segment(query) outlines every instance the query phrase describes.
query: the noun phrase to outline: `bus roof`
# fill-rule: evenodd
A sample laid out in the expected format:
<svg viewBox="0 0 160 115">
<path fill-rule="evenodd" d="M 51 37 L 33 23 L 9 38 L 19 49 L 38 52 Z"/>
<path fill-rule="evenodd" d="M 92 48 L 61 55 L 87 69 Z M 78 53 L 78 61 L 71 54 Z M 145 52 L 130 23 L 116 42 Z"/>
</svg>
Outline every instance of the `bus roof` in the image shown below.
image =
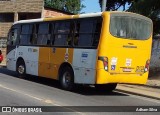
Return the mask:
<svg viewBox="0 0 160 115">
<path fill-rule="evenodd" d="M 93 17 L 97 17 L 102 15 L 102 12 L 97 12 L 99 13 L 89 13 L 85 14 L 71 15 L 64 16 L 50 17 L 36 19 L 22 20 L 15 22 L 13 25 L 21 23 L 32 23 L 36 22 L 49 21 L 56 20 L 71 19 L 82 18 Z"/>
<path fill-rule="evenodd" d="M 23 23 L 32 23 L 37 22 L 50 21 L 59 20 L 70 19 L 83 18 L 94 17 L 103 16 L 101 15 L 105 12 L 99 12 L 95 13 L 90 13 L 84 14 L 72 15 L 62 16 L 52 17 L 42 18 L 36 19 L 22 20 L 16 22 L 12 25 Z M 124 13 L 131 14 L 131 12 L 117 11 L 108 11 L 111 13 Z M 136 16 L 141 16 L 145 18 L 148 18 L 139 14 L 133 13 L 132 14 L 138 15 Z M 107 12 L 106 10 L 105 14 Z"/>
</svg>

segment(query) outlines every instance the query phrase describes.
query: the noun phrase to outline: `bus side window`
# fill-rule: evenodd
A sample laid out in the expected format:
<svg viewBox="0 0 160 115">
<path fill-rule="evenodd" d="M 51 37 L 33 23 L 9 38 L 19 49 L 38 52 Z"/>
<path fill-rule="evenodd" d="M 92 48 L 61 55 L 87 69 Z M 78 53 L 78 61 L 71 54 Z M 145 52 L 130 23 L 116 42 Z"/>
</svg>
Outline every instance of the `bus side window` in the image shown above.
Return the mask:
<svg viewBox="0 0 160 115">
<path fill-rule="evenodd" d="M 78 47 L 91 47 L 92 45 L 92 41 L 93 37 L 92 33 L 93 25 L 93 20 L 91 19 L 81 19 L 80 22 L 79 39 L 78 42 Z"/>
<path fill-rule="evenodd" d="M 8 43 L 10 45 L 16 45 L 18 37 L 18 29 L 12 29 L 9 34 L 9 38 Z"/>
<path fill-rule="evenodd" d="M 20 44 L 23 45 L 31 45 L 31 41 L 32 35 L 33 25 L 29 24 L 26 24 L 22 25 L 20 37 Z"/>
<path fill-rule="evenodd" d="M 103 19 L 99 18 L 97 19 L 96 19 L 94 23 L 93 36 L 93 42 L 92 46 L 93 46 L 97 47 L 99 42 L 101 31 L 102 24 L 102 20 Z"/>
<path fill-rule="evenodd" d="M 97 47 L 99 42 L 101 29 L 102 21 L 102 19 L 98 17 L 94 17 L 96 18 L 89 18 L 77 20 L 75 24 L 75 28 L 74 41 L 74 46 L 81 47 L 95 47 L 93 48 Z"/>
<path fill-rule="evenodd" d="M 55 27 L 55 23 L 51 23 L 50 25 L 52 25 L 50 27 L 51 39 L 50 38 L 51 45 L 54 45 L 55 37 L 54 31 Z"/>
<path fill-rule="evenodd" d="M 69 36 L 70 32 L 70 22 L 69 21 L 63 22 L 65 21 L 59 21 L 61 22 L 56 22 L 55 26 L 54 33 L 55 38 L 54 45 L 61 46 L 66 46 L 71 45 L 72 40 L 72 36 Z"/>
<path fill-rule="evenodd" d="M 49 30 L 47 38 L 47 45 L 51 45 L 51 41 L 52 35 L 53 24 L 51 23 L 49 23 Z"/>
<path fill-rule="evenodd" d="M 37 38 L 37 44 L 42 45 L 50 45 L 50 40 L 51 36 L 50 32 L 49 28 L 50 30 L 50 24 L 48 23 L 41 23 L 43 24 L 39 24 L 39 26 Z"/>
<path fill-rule="evenodd" d="M 33 26 L 31 36 L 30 42 L 32 45 L 36 45 L 37 43 L 37 36 L 38 24 L 33 24 Z"/>
<path fill-rule="evenodd" d="M 70 24 L 71 25 L 67 25 L 71 27 L 68 27 L 68 33 L 69 31 L 68 36 L 66 41 L 66 45 L 71 46 L 72 45 L 72 41 L 74 30 L 74 25 L 71 21 Z"/>
<path fill-rule="evenodd" d="M 74 26 L 75 30 L 74 37 L 73 36 L 74 45 L 77 46 L 78 46 L 78 41 L 79 43 L 78 39 L 79 41 L 79 36 L 80 24 L 77 20 L 74 24 L 75 28 Z"/>
</svg>

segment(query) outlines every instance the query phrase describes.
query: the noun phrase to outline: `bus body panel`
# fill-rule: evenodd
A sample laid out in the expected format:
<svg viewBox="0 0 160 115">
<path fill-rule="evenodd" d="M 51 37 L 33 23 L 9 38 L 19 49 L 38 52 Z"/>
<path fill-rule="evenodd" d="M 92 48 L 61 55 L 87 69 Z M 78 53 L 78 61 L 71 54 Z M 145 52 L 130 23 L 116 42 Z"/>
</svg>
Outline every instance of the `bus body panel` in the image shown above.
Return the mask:
<svg viewBox="0 0 160 115">
<path fill-rule="evenodd" d="M 36 75 L 37 77 L 38 73 L 38 63 L 39 53 L 39 49 L 38 47 L 24 46 L 16 46 L 15 49 L 11 50 L 7 55 L 7 67 L 9 70 L 16 71 L 16 65 L 18 58 L 22 58 L 24 60 L 26 68 L 26 72 L 27 74 Z"/>
<path fill-rule="evenodd" d="M 63 48 L 49 47 L 51 48 L 44 47 L 40 47 L 39 66 L 38 75 L 41 76 L 54 79 L 58 79 L 58 72 L 61 65 L 62 64 L 66 62 L 70 64 L 72 67 L 73 53 L 73 49 L 71 48 Z"/>
<path fill-rule="evenodd" d="M 93 49 L 81 49 L 65 48 L 61 48 L 49 47 L 51 48 L 44 47 L 40 47 L 22 46 L 18 46 L 18 47 L 10 51 L 7 56 L 8 60 L 11 60 L 7 62 L 7 67 L 9 70 L 16 71 L 16 64 L 19 57 L 20 59 L 20 57 L 25 61 L 26 69 L 26 74 L 29 74 L 44 77 L 58 80 L 58 72 L 61 65 L 62 64 L 66 62 L 70 64 L 72 66 L 74 73 L 74 81 L 75 83 L 84 84 L 95 84 L 96 76 L 96 70 L 95 68 L 96 66 L 97 50 Z"/>
<path fill-rule="evenodd" d="M 95 70 L 96 66 L 97 54 L 97 50 L 95 49 L 74 49 L 73 62 L 73 68 L 75 77 L 74 79 L 75 83 L 88 84 L 95 84 L 96 72 Z"/>
<path fill-rule="evenodd" d="M 7 53 L 7 69 L 14 71 L 16 71 L 16 54 L 15 56 L 16 52 L 15 54 L 16 50 L 16 46 L 8 46 L 7 49 L 8 50 Z"/>
<path fill-rule="evenodd" d="M 139 74 L 131 74 L 127 73 L 119 74 L 109 73 L 107 72 L 103 69 L 98 69 L 97 71 L 97 75 L 96 84 L 100 84 L 115 83 L 121 83 L 136 84 L 146 84 L 148 77 L 148 72 L 144 73 L 143 75 Z"/>
<path fill-rule="evenodd" d="M 148 71 L 146 72 L 144 72 L 146 62 L 151 59 L 150 58 L 152 42 L 151 35 L 149 39 L 145 40 L 135 40 L 120 38 L 114 37 L 114 36 L 110 34 L 109 26 L 107 25 L 110 25 L 110 16 L 108 13 L 104 13 L 106 14 L 103 14 L 103 25 L 102 29 L 103 33 L 102 32 L 101 38 L 99 43 L 98 56 L 100 56 L 107 57 L 108 61 L 108 70 L 106 71 L 104 70 L 104 66 L 102 61 L 100 60 L 97 61 L 97 79 L 96 83 L 98 84 L 113 83 L 128 83 L 145 84 L 147 80 L 148 76 Z M 106 31 L 107 33 L 107 34 L 105 33 Z"/>
<path fill-rule="evenodd" d="M 37 77 L 38 73 L 38 64 L 39 52 L 39 48 L 37 47 L 33 47 L 23 46 L 19 46 L 17 49 L 17 60 L 18 58 L 18 57 L 22 57 L 24 59 L 26 67 L 26 72 L 27 74 L 36 75 Z"/>
<path fill-rule="evenodd" d="M 27 74 L 36 75 L 37 77 L 38 73 L 38 61 L 39 53 L 39 49 L 38 47 L 34 47 L 20 46 L 16 46 L 18 47 L 14 50 L 16 51 L 13 50 L 14 53 L 15 52 L 15 59 L 14 64 L 15 62 L 14 66 L 15 64 L 13 71 L 16 71 L 16 64 L 19 57 L 20 59 L 20 57 L 24 60 L 26 68 L 26 72 Z"/>
<path fill-rule="evenodd" d="M 47 77 L 51 77 L 50 74 L 51 74 L 50 71 L 51 73 L 50 68 L 51 68 L 50 65 L 51 67 L 50 62 L 50 48 L 46 47 L 41 47 L 39 48 L 39 52 L 38 65 L 39 63 L 38 72 L 38 76 L 43 76 L 49 78 Z"/>
</svg>

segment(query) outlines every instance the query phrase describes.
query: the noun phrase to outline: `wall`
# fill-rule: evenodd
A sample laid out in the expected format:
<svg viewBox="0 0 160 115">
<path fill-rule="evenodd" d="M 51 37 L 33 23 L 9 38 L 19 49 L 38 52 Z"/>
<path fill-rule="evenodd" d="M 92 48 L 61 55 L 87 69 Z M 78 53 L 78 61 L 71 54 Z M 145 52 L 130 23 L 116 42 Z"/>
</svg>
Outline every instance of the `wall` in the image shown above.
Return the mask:
<svg viewBox="0 0 160 115">
<path fill-rule="evenodd" d="M 44 8 L 43 13 L 43 17 L 49 17 L 60 16 L 69 15 L 71 14 L 66 13 L 56 10 L 52 10 L 49 8 Z"/>
<path fill-rule="evenodd" d="M 7 35 L 9 30 L 12 25 L 12 23 L 0 23 L 0 38 L 3 37 L 5 38 Z"/>
<path fill-rule="evenodd" d="M 42 12 L 43 4 L 43 0 L 18 0 L 2 1 L 0 0 L 0 12 Z"/>
<path fill-rule="evenodd" d="M 14 21 L 17 21 L 18 19 L 18 13 L 41 13 L 43 9 L 43 0 L 10 0 L 6 1 L 0 0 L 0 13 L 14 13 Z M 0 22 L 0 37 L 7 37 L 8 29 L 10 28 L 11 24 L 12 23 L 4 23 Z M 39 19 L 41 17 L 40 15 Z"/>
<path fill-rule="evenodd" d="M 151 59 L 150 66 L 150 70 L 153 71 L 160 71 L 160 39 L 153 39 L 152 50 Z"/>
</svg>

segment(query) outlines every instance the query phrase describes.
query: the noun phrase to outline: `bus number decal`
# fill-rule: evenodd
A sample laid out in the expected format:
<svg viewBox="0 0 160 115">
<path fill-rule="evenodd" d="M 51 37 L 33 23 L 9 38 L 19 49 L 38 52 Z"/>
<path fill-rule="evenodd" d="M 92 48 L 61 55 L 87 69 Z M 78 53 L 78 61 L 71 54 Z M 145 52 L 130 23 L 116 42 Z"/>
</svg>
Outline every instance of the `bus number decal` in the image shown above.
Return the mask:
<svg viewBox="0 0 160 115">
<path fill-rule="evenodd" d="M 111 60 L 111 70 L 115 70 L 116 68 L 117 62 L 117 58 L 116 57 L 112 57 Z"/>
<path fill-rule="evenodd" d="M 65 60 L 67 63 L 69 56 L 69 54 L 67 53 L 65 53 Z"/>
<path fill-rule="evenodd" d="M 132 60 L 133 59 L 126 59 L 126 66 L 131 66 Z"/>
<path fill-rule="evenodd" d="M 81 58 L 81 62 L 86 62 L 88 57 L 88 52 L 82 52 Z"/>
<path fill-rule="evenodd" d="M 117 65 L 111 65 L 111 70 L 115 70 L 116 66 Z"/>
<path fill-rule="evenodd" d="M 28 52 L 37 52 L 39 50 L 32 48 L 28 48 Z"/>
<path fill-rule="evenodd" d="M 137 66 L 136 71 L 137 72 L 144 72 L 144 66 Z"/>
</svg>

